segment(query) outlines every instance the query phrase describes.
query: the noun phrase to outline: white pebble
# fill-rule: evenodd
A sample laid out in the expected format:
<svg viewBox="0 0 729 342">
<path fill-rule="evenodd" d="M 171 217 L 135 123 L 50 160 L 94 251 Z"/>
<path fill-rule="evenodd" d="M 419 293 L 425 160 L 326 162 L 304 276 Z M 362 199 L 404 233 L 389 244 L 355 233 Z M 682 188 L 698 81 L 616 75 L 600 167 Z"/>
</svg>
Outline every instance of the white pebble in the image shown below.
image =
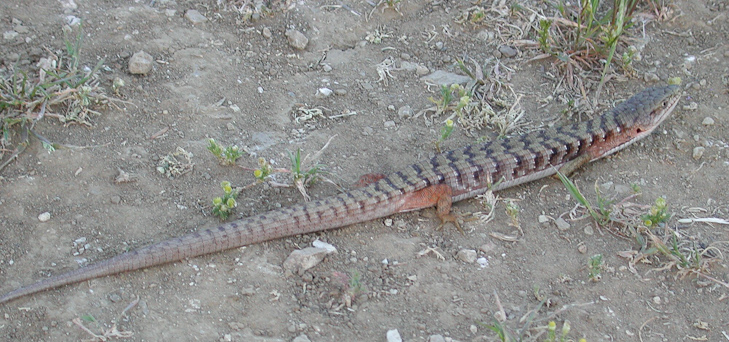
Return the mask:
<svg viewBox="0 0 729 342">
<path fill-rule="evenodd" d="M 51 214 L 48 212 L 43 212 L 45 213 L 41 213 L 38 217 L 38 220 L 41 222 L 46 222 L 50 220 Z"/>
</svg>

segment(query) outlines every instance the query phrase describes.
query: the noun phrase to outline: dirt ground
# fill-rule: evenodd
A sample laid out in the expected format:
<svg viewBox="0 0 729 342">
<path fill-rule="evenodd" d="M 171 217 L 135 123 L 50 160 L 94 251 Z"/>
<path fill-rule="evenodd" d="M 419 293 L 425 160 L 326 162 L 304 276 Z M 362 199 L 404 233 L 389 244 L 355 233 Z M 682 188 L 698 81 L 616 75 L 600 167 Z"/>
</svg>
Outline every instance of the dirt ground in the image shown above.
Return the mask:
<svg viewBox="0 0 729 342">
<path fill-rule="evenodd" d="M 91 127 L 67 126 L 47 117 L 35 129 L 53 142 L 87 148 L 61 148 L 50 154 L 36 140 L 0 176 L 0 292 L 4 293 L 42 278 L 219 223 L 210 213 L 210 199 L 221 194 L 221 180 L 242 187 L 254 181 L 251 171 L 220 164 L 206 149 L 208 137 L 250 151 L 237 164 L 255 169 L 258 156 L 273 162 L 275 167 L 289 167 L 288 150 L 315 153 L 334 137 L 320 159 L 341 185 L 353 184 L 363 173 L 392 172 L 435 153 L 433 145 L 445 117 L 403 115 L 408 105 L 414 114 L 432 105 L 428 97 L 438 97 L 437 87 L 427 86 L 418 73 L 441 71 L 463 74 L 455 64 L 459 58 L 485 66 L 483 72 L 513 91 L 525 113 L 523 131 L 581 119 L 594 98 L 600 71 L 574 77 L 587 79 L 583 85 L 568 86 L 550 59 L 528 62 L 540 52 L 518 41 L 536 38 L 529 25 L 533 12 L 510 14 L 514 3 L 496 1 L 490 16 L 505 19 L 476 25 L 455 21 L 474 4 L 468 1 L 403 0 L 396 11 L 362 1 L 300 1 L 250 22 L 213 1 L 27 1 L 0 2 L 0 31 L 19 33 L 4 37 L 0 49 L 0 69 L 16 64 L 33 70 L 40 57 L 63 48 L 62 28 L 72 15 L 83 20 L 85 35 L 81 62 L 91 68 L 103 57 L 102 83 L 110 92 L 113 78 L 123 79 L 116 107 L 103 108 Z M 500 192 L 498 196 L 517 200 L 522 235 L 510 242 L 495 238 L 493 233 L 518 234 L 500 201 L 492 223 L 465 222 L 465 236 L 452 229 L 438 230 L 432 210 L 410 213 L 321 233 L 287 238 L 130 273 L 97 279 L 30 296 L 0 306 L 0 341 L 73 341 L 91 338 L 71 320 L 92 315 L 97 322 L 82 322 L 97 335 L 115 325 L 131 341 L 381 341 L 395 328 L 405 341 L 496 341 L 496 334 L 480 323 L 491 324 L 502 308 L 510 332 L 526 325 L 522 319 L 546 297 L 551 305 L 536 312 L 532 327 L 571 322 L 570 338 L 592 341 L 729 341 L 729 313 L 727 260 L 713 262 L 710 272 L 718 282 L 690 275 L 679 279 L 676 269 L 660 271 L 658 257 L 632 267 L 620 252 L 638 250 L 636 242 L 595 227 L 591 219 L 571 220 L 569 214 L 576 204 L 559 181 L 544 179 Z M 682 100 L 675 112 L 652 136 L 612 157 L 587 165 L 572 177 L 591 200 L 595 183 L 616 200 L 628 196 L 631 184 L 639 184 L 643 194 L 629 201 L 648 208 L 657 197 L 664 197 L 673 216 L 667 225 L 697 245 L 727 253 L 728 225 L 679 222 L 679 218 L 729 218 L 729 110 L 726 81 L 729 76 L 729 14 L 725 0 L 675 1 L 666 18 L 656 21 L 647 5 L 630 33 L 630 42 L 639 48 L 641 60 L 633 62 L 637 75 L 612 79 L 603 87 L 595 112 L 602 111 L 643 88 L 677 76 L 683 78 Z M 263 184 L 242 192 L 236 216 L 242 217 L 303 201 L 297 190 Z M 302 276 L 284 273 L 282 263 L 292 251 L 308 246 L 317 238 L 331 243 L 339 250 Z M 179 147 L 192 153 L 193 172 L 171 179 L 157 171 L 158 161 Z M 459 126 L 443 145 L 447 149 L 474 143 L 477 137 L 496 138 L 490 127 L 468 133 Z M 129 56 L 142 49 L 154 57 L 153 69 L 145 77 L 128 73 Z M 602 253 L 604 266 L 599 282 L 588 281 L 588 259 Z M 362 287 L 350 306 L 342 305 L 347 281 L 358 275 Z M 293 48 L 284 33 L 287 29 L 299 30 L 309 41 L 304 51 Z M 321 181 L 308 190 L 314 199 L 338 193 L 337 187 Z M 521 1 L 522 7 L 554 16 L 554 6 L 542 1 Z M 300 107 L 323 109 L 324 116 L 297 122 L 295 112 Z M 462 249 L 476 250 L 488 263 L 466 263 L 455 255 Z M 476 199 L 457 203 L 455 210 L 464 214 L 484 210 Z M 381 81 L 376 66 L 391 57 L 395 68 Z M 540 215 L 565 218 L 570 228 L 539 222 Z M 208 19 L 195 25 L 183 15 L 194 8 Z M 580 113 L 565 116 L 570 98 L 579 104 Z M 115 183 L 121 169 L 133 177 L 133 182 Z M 514 57 L 500 51 L 502 44 L 517 49 Z M 329 96 L 316 95 L 325 86 L 335 92 Z M 431 247 L 443 256 L 420 254 Z M 48 222 L 37 219 L 44 212 L 51 213 Z M 420 65 L 419 69 L 398 68 L 404 64 Z M 139 304 L 121 314 L 138 297 Z"/>
</svg>

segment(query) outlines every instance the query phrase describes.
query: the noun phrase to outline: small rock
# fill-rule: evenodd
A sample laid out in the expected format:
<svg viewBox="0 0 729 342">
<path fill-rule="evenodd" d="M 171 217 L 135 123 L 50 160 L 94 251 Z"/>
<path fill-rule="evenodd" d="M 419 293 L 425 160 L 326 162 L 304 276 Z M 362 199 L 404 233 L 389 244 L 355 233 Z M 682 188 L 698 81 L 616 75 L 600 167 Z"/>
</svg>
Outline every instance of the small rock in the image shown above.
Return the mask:
<svg viewBox="0 0 729 342">
<path fill-rule="evenodd" d="M 489 242 L 485 244 L 484 244 L 479 247 L 479 250 L 484 253 L 490 253 L 494 251 L 496 249 L 497 245 L 493 242 Z"/>
<path fill-rule="evenodd" d="M 292 342 L 310 342 L 310 340 L 307 335 L 303 334 L 301 334 L 292 340 Z"/>
<path fill-rule="evenodd" d="M 122 300 L 121 296 L 118 293 L 114 292 L 108 295 L 109 300 L 114 303 L 118 302 Z"/>
<path fill-rule="evenodd" d="M 185 18 L 189 20 L 193 25 L 195 25 L 203 23 L 207 21 L 207 18 L 198 11 L 193 9 L 194 10 L 188 10 L 185 14 Z"/>
<path fill-rule="evenodd" d="M 440 70 L 437 70 L 429 75 L 421 77 L 421 80 L 428 81 L 437 85 L 444 85 L 449 86 L 452 84 L 465 84 L 472 80 L 470 77 L 456 74 Z"/>
<path fill-rule="evenodd" d="M 708 126 L 714 125 L 714 119 L 710 117 L 705 117 L 702 122 L 703 125 Z"/>
<path fill-rule="evenodd" d="M 272 34 L 271 30 L 267 27 L 264 27 L 261 33 L 263 37 L 267 39 L 271 39 L 272 38 Z"/>
<path fill-rule="evenodd" d="M 122 201 L 121 200 L 120 196 L 116 195 L 113 195 L 110 200 L 112 204 L 118 204 Z"/>
<path fill-rule="evenodd" d="M 403 341 L 397 329 L 392 329 L 394 330 L 388 330 L 386 334 L 387 340 L 387 342 L 401 342 Z"/>
<path fill-rule="evenodd" d="M 315 93 L 315 97 L 320 98 L 325 98 L 330 96 L 333 92 L 331 89 L 324 87 L 318 89 L 316 95 Z"/>
<path fill-rule="evenodd" d="M 478 257 L 476 261 L 482 269 L 489 266 L 489 262 L 487 258 L 483 257 Z"/>
<path fill-rule="evenodd" d="M 285 33 L 288 39 L 289 45 L 299 50 L 305 49 L 308 43 L 308 38 L 304 34 L 297 30 L 287 30 Z"/>
<path fill-rule="evenodd" d="M 592 235 L 594 234 L 594 230 L 592 226 L 590 225 L 588 225 L 584 227 L 584 233 L 587 235 Z"/>
<path fill-rule="evenodd" d="M 313 242 L 312 243 L 313 247 L 318 248 L 322 248 L 326 250 L 328 254 L 335 253 L 337 253 L 337 249 L 333 245 L 323 241 L 317 239 Z"/>
<path fill-rule="evenodd" d="M 226 129 L 229 131 L 235 131 L 237 130 L 234 124 L 229 122 L 229 123 L 226 124 Z"/>
<path fill-rule="evenodd" d="M 587 246 L 583 243 L 582 243 L 578 245 L 578 252 L 582 254 L 585 254 L 587 251 Z"/>
<path fill-rule="evenodd" d="M 400 69 L 407 71 L 416 71 L 419 64 L 417 63 L 405 61 L 402 61 L 400 64 Z"/>
<path fill-rule="evenodd" d="M 332 66 L 328 65 L 330 64 L 325 64 L 323 65 L 322 66 L 322 70 L 325 72 L 331 72 L 333 70 Z"/>
<path fill-rule="evenodd" d="M 446 342 L 445 338 L 441 335 L 432 335 L 428 337 L 428 342 Z"/>
<path fill-rule="evenodd" d="M 384 127 L 387 128 L 392 128 L 396 126 L 395 122 L 391 120 L 389 120 L 384 122 Z"/>
<path fill-rule="evenodd" d="M 539 215 L 538 218 L 538 222 L 541 223 L 545 223 L 549 221 L 549 217 L 546 215 Z"/>
<path fill-rule="evenodd" d="M 421 76 L 427 75 L 430 71 L 429 70 L 426 66 L 418 64 L 418 65 L 416 68 L 416 75 Z"/>
<path fill-rule="evenodd" d="M 560 217 L 555 220 L 555 224 L 556 224 L 558 229 L 564 231 L 570 229 L 571 226 L 570 225 L 567 221 Z"/>
<path fill-rule="evenodd" d="M 400 107 L 398 110 L 398 116 L 400 119 L 404 119 L 412 117 L 413 113 L 413 112 L 410 106 L 408 105 L 407 105 Z"/>
<path fill-rule="evenodd" d="M 458 259 L 467 263 L 474 263 L 477 257 L 477 253 L 475 250 L 467 249 L 463 249 L 456 253 L 457 260 Z"/>
<path fill-rule="evenodd" d="M 661 298 L 658 296 L 654 296 L 652 299 L 655 304 L 660 305 L 661 303 Z"/>
<path fill-rule="evenodd" d="M 647 82 L 652 83 L 657 82 L 660 80 L 659 76 L 654 73 L 646 73 L 644 76 L 644 81 Z"/>
<path fill-rule="evenodd" d="M 315 266 L 323 260 L 328 253 L 327 249 L 321 248 L 308 247 L 303 249 L 293 251 L 284 262 L 283 265 L 284 269 L 302 275 L 307 270 Z"/>
<path fill-rule="evenodd" d="M 403 52 L 404 53 L 401 53 L 400 57 L 402 58 L 400 59 L 407 60 L 411 59 L 411 56 L 407 53 Z"/>
<path fill-rule="evenodd" d="M 140 74 L 145 75 L 150 72 L 152 68 L 153 58 L 150 54 L 140 50 L 131 57 L 129 63 L 129 69 L 130 73 L 135 74 Z"/>
<path fill-rule="evenodd" d="M 393 224 L 393 220 L 389 218 L 387 219 L 385 219 L 384 223 L 386 227 L 391 227 Z"/>
<path fill-rule="evenodd" d="M 514 57 L 518 54 L 518 50 L 510 46 L 506 45 L 503 45 L 499 46 L 498 51 L 505 57 L 510 58 Z"/>
<path fill-rule="evenodd" d="M 692 155 L 693 159 L 698 160 L 702 157 L 705 151 L 705 147 L 701 146 L 698 146 L 693 149 Z"/>
<path fill-rule="evenodd" d="M 482 40 L 486 42 L 491 42 L 495 37 L 495 33 L 487 30 L 482 30 L 476 34 L 476 38 L 480 40 Z"/>
<path fill-rule="evenodd" d="M 336 95 L 341 96 L 347 95 L 347 90 L 345 89 L 337 89 L 334 91 Z"/>
<path fill-rule="evenodd" d="M 18 32 L 14 31 L 5 31 L 3 34 L 3 38 L 6 40 L 12 40 L 16 38 L 19 34 Z"/>
<path fill-rule="evenodd" d="M 43 212 L 38 216 L 38 220 L 41 222 L 46 222 L 50 220 L 51 214 L 48 212 Z"/>
</svg>

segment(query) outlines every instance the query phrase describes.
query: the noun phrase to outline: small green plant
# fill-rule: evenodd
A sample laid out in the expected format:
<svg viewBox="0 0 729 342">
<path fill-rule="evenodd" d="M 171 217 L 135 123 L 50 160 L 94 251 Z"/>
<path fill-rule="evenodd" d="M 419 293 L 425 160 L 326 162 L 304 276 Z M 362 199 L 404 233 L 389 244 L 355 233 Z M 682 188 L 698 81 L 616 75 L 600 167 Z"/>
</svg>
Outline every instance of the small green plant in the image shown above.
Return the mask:
<svg viewBox="0 0 729 342">
<path fill-rule="evenodd" d="M 208 139 L 208 144 L 207 148 L 213 155 L 217 157 L 222 165 L 235 165 L 237 159 L 239 159 L 243 155 L 243 151 L 239 149 L 238 145 L 229 146 L 225 147 L 216 142 L 213 138 Z"/>
<path fill-rule="evenodd" d="M 269 176 L 273 173 L 273 168 L 269 162 L 264 158 L 259 156 L 258 160 L 259 168 L 254 170 L 254 176 L 258 181 L 259 182 L 263 182 Z"/>
<path fill-rule="evenodd" d="M 589 213 L 598 224 L 598 225 L 603 226 L 607 225 L 611 220 L 612 206 L 613 202 L 604 198 L 601 194 L 596 183 L 595 190 L 597 196 L 598 206 L 596 208 L 584 197 L 575 184 L 567 177 L 558 171 L 557 174 L 559 178 L 572 196 L 582 205 L 587 208 Z"/>
<path fill-rule="evenodd" d="M 555 56 L 567 65 L 569 69 L 583 65 L 596 68 L 603 62 L 602 79 L 604 81 L 618 46 L 620 38 L 625 34 L 625 30 L 633 25 L 631 19 L 639 0 L 614 0 L 612 8 L 602 15 L 598 14 L 601 0 L 578 0 L 574 10 L 561 1 L 556 4 L 556 8 L 564 20 L 560 21 L 554 21 L 547 19 L 540 20 L 536 31 L 540 49 L 547 54 Z M 629 68 L 624 70 L 630 72 L 632 68 L 628 60 L 624 59 L 622 65 Z M 628 53 L 625 57 L 632 60 L 632 56 Z"/>
<path fill-rule="evenodd" d="M 512 226 L 519 228 L 520 226 L 518 218 L 519 212 L 519 207 L 515 201 L 513 200 L 506 200 L 505 203 L 505 209 L 508 216 L 510 217 Z"/>
<path fill-rule="evenodd" d="M 239 193 L 238 189 L 233 189 L 230 182 L 225 181 L 221 182 L 221 187 L 225 194 L 221 197 L 217 197 L 213 199 L 213 208 L 212 213 L 223 221 L 228 219 L 233 210 L 233 209 L 237 207 L 237 202 L 236 200 Z"/>
<path fill-rule="evenodd" d="M 39 63 L 40 69 L 37 75 L 31 76 L 26 71 L 18 69 L 16 65 L 8 67 L 9 74 L 0 74 L 0 129 L 2 133 L 0 140 L 0 159 L 4 157 L 4 153 L 14 146 L 13 152 L 10 158 L 0 165 L 0 171 L 11 160 L 17 157 L 28 145 L 30 137 L 35 136 L 43 143 L 44 148 L 51 152 L 61 146 L 52 143 L 35 132 L 34 125 L 44 117 L 55 117 L 65 125 L 76 124 L 91 126 L 90 115 L 101 115 L 91 107 L 109 104 L 109 99 L 99 85 L 97 74 L 105 61 L 99 60 L 94 68 L 86 70 L 80 67 L 80 52 L 82 44 L 83 30 L 79 28 L 74 39 L 70 37 L 71 31 L 64 30 L 65 53 L 53 53 L 49 51 L 49 56 L 41 59 Z M 55 112 L 55 108 L 60 108 L 59 113 Z"/>
<path fill-rule="evenodd" d="M 453 131 L 454 125 L 454 124 L 453 120 L 449 119 L 445 121 L 445 126 L 441 128 L 441 133 L 438 139 L 435 143 L 435 146 L 438 153 L 442 153 L 441 152 L 440 144 L 446 140 L 448 138 L 449 138 Z"/>
<path fill-rule="evenodd" d="M 294 182 L 299 188 L 299 184 L 306 186 L 312 184 L 317 180 L 322 172 L 324 172 L 322 169 L 322 165 L 318 164 L 311 167 L 305 171 L 302 169 L 301 150 L 297 149 L 296 153 L 289 152 L 289 156 L 291 161 L 292 166 L 291 171 L 293 178 Z"/>
<path fill-rule="evenodd" d="M 552 21 L 545 19 L 539 20 L 538 40 L 539 46 L 541 50 L 547 53 L 552 53 L 552 49 L 551 47 L 550 40 L 551 40 L 549 31 L 552 25 Z"/>
<path fill-rule="evenodd" d="M 601 279 L 601 273 L 603 266 L 603 258 L 602 254 L 597 254 L 589 258 L 588 267 L 589 272 L 588 279 L 593 282 L 599 282 Z"/>
<path fill-rule="evenodd" d="M 668 221 L 670 219 L 671 215 L 667 213 L 667 205 L 665 199 L 661 197 L 659 197 L 655 200 L 655 204 L 651 206 L 650 212 L 641 216 L 641 219 L 644 225 L 649 228 L 653 228 Z"/>
</svg>

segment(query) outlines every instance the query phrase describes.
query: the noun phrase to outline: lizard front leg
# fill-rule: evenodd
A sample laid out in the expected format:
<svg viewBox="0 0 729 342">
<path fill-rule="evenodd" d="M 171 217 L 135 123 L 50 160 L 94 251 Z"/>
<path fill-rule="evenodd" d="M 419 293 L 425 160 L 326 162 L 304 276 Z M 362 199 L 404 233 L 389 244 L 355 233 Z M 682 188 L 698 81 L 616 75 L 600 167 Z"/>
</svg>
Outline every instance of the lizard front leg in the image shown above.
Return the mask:
<svg viewBox="0 0 729 342">
<path fill-rule="evenodd" d="M 461 233 L 465 234 L 459 224 L 457 215 L 451 214 L 452 198 L 452 189 L 449 185 L 443 184 L 433 185 L 406 195 L 402 206 L 397 212 L 402 212 L 422 209 L 435 206 L 437 215 L 441 221 L 440 229 L 448 222 L 452 222 Z"/>
</svg>

